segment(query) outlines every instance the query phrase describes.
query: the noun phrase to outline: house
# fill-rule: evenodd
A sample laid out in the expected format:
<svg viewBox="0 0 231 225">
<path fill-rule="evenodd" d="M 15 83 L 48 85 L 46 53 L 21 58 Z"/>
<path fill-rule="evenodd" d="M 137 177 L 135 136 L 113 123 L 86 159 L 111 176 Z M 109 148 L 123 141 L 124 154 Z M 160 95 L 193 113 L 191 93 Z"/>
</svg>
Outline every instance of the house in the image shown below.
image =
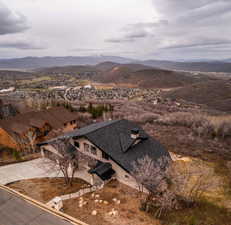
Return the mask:
<svg viewBox="0 0 231 225">
<path fill-rule="evenodd" d="M 0 99 L 0 119 L 4 119 L 11 116 L 15 116 L 18 112 L 14 106 L 12 104 L 8 103 L 5 102 Z"/>
<path fill-rule="evenodd" d="M 11 148 L 20 149 L 19 139 L 21 143 L 21 141 L 28 138 L 28 134 L 32 138 L 36 139 L 35 142 L 40 142 L 46 140 L 53 133 L 54 135 L 58 133 L 59 134 L 70 131 L 76 128 L 76 122 L 77 114 L 69 112 L 68 110 L 62 107 L 56 107 L 46 110 L 42 111 L 30 112 L 21 114 L 17 114 L 16 116 L 6 119 L 0 120 L 0 145 L 6 146 Z"/>
<path fill-rule="evenodd" d="M 113 177 L 121 182 L 133 187 L 138 188 L 138 185 L 132 175 L 133 169 L 133 163 L 139 159 L 149 156 L 154 160 L 156 160 L 163 156 L 170 157 L 168 151 L 155 139 L 147 134 L 143 129 L 133 122 L 126 120 L 113 120 L 93 124 L 80 129 L 77 129 L 71 132 L 65 134 L 65 136 L 58 138 L 70 138 L 70 143 L 74 146 L 76 150 L 98 161 L 93 168 L 85 166 L 88 172 L 92 177 L 92 184 L 98 180 L 105 181 L 109 180 Z M 43 155 L 57 152 L 51 144 L 57 139 L 52 139 L 52 140 L 45 142 L 39 144 Z"/>
</svg>

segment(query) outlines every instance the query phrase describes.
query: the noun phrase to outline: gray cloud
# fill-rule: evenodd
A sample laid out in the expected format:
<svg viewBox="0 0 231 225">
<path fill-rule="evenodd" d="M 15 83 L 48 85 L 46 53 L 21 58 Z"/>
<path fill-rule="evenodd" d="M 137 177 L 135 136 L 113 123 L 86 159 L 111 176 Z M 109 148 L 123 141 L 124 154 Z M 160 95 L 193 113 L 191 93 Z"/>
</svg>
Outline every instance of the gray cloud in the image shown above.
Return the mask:
<svg viewBox="0 0 231 225">
<path fill-rule="evenodd" d="M 189 57 L 191 50 L 193 57 L 197 54 L 201 57 L 201 51 L 208 57 L 214 57 L 214 52 L 223 50 L 220 49 L 230 49 L 231 45 L 231 30 L 229 29 L 231 18 L 231 0 L 198 0 L 194 1 L 190 0 L 186 0 L 182 1 L 178 0 L 152 0 L 156 15 L 153 15 L 153 21 L 128 24 L 122 28 L 119 37 L 107 39 L 107 42 L 124 44 L 123 45 L 134 45 L 133 43 L 141 39 L 145 39 L 145 42 L 138 42 L 143 45 L 142 48 L 150 52 L 150 46 L 153 48 L 152 53 L 149 53 L 150 56 L 162 55 L 166 57 L 169 53 L 170 58 L 174 57 L 174 59 L 185 57 Z M 227 55 L 227 50 L 223 53 Z"/>
<path fill-rule="evenodd" d="M 149 33 L 144 30 L 136 30 L 138 31 L 134 31 L 129 33 L 125 35 L 125 40 L 133 40 L 147 37 L 149 34 Z"/>
<path fill-rule="evenodd" d="M 123 43 L 130 42 L 134 42 L 134 39 L 132 38 L 128 38 L 124 37 L 126 38 L 123 37 L 121 38 L 111 38 L 105 39 L 105 42 L 114 43 Z"/>
<path fill-rule="evenodd" d="M 15 13 L 9 10 L 4 4 L 0 2 L 0 35 L 15 33 L 21 32 L 27 29 L 28 29 L 26 18 L 22 15 L 18 13 Z"/>
<path fill-rule="evenodd" d="M 93 52 L 104 51 L 104 49 L 89 48 L 73 48 L 75 49 L 71 49 L 71 51 L 84 52 Z"/>
<path fill-rule="evenodd" d="M 221 54 L 222 48 L 231 49 L 231 33 L 230 29 L 226 29 L 230 26 L 231 16 L 231 1 L 227 0 L 198 0 L 194 1 L 188 0 L 181 1 L 177 0 L 153 0 L 153 4 L 161 19 L 167 19 L 169 23 L 167 29 L 163 27 L 155 28 L 153 30 L 161 41 L 155 50 L 153 55 L 159 54 L 164 56 L 168 55 L 175 58 L 190 57 L 191 54 L 194 57 L 198 56 L 199 57 L 203 56 L 207 58 L 213 58 L 217 56 L 213 53 L 219 51 Z M 224 51 L 224 58 L 227 55 L 227 51 Z"/>
<path fill-rule="evenodd" d="M 6 48 L 6 49 L 10 48 L 22 50 L 39 50 L 46 49 L 46 47 L 41 45 L 42 44 L 34 43 L 30 43 L 26 41 L 0 41 L 0 48 Z"/>
<path fill-rule="evenodd" d="M 177 44 L 173 44 L 169 46 L 164 47 L 161 49 L 172 49 L 187 48 L 204 47 L 211 47 L 225 46 L 230 45 L 231 47 L 231 40 L 223 39 L 206 39 L 198 37 L 198 39 L 196 40 L 191 40 L 184 42 L 186 43 Z"/>
<path fill-rule="evenodd" d="M 124 43 L 129 42 L 131 43 L 136 41 L 136 40 L 145 38 L 150 36 L 154 36 L 152 33 L 152 29 L 158 27 L 162 26 L 166 26 L 168 25 L 168 21 L 166 20 L 160 20 L 156 22 L 149 22 L 145 23 L 143 22 L 141 23 L 129 24 L 121 29 L 121 30 L 123 33 L 121 37 L 119 38 L 112 38 L 104 40 L 107 42 L 116 43 Z"/>
</svg>

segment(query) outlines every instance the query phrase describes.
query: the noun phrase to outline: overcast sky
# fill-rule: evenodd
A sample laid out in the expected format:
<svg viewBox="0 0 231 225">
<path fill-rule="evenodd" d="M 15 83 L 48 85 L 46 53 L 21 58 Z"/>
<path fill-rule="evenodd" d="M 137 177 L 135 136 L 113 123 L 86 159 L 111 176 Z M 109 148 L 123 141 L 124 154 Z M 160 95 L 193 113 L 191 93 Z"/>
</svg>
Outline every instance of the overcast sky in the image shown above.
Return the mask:
<svg viewBox="0 0 231 225">
<path fill-rule="evenodd" d="M 140 59 L 169 59 L 173 60 L 208 59 L 216 59 L 231 58 L 231 0 L 0 0 L 0 58 L 33 56 L 100 55 L 115 55 Z"/>
</svg>

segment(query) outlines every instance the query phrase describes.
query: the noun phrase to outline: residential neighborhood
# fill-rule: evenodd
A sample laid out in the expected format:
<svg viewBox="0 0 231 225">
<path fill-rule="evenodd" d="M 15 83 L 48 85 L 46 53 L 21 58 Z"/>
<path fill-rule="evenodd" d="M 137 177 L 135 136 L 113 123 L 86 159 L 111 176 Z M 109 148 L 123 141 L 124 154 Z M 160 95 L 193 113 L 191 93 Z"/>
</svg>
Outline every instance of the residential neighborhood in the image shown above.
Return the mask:
<svg viewBox="0 0 231 225">
<path fill-rule="evenodd" d="M 198 0 L 194 1 L 166 0 L 49 0 L 0 0 L 0 225 L 231 225 L 231 23 L 231 0 Z"/>
</svg>

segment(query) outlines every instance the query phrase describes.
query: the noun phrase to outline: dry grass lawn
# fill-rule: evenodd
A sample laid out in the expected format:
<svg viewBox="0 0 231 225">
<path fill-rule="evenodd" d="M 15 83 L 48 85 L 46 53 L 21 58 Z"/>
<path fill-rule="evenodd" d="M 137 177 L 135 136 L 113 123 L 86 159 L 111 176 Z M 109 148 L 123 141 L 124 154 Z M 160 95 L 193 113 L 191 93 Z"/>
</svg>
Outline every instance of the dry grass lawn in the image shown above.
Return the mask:
<svg viewBox="0 0 231 225">
<path fill-rule="evenodd" d="M 9 187 L 17 191 L 30 197 L 43 203 L 46 203 L 52 199 L 57 196 L 63 195 L 76 192 L 82 188 L 86 187 L 88 184 L 84 181 L 80 179 L 76 178 L 75 178 L 73 182 L 73 186 L 69 187 L 65 185 L 64 180 L 63 178 L 39 178 L 35 179 L 31 179 L 18 181 L 7 185 Z"/>
<path fill-rule="evenodd" d="M 140 194 L 135 190 L 127 186 L 116 181 L 112 181 L 103 188 L 95 193 L 100 195 L 99 200 L 107 201 L 109 204 L 99 203 L 94 201 L 98 198 L 92 197 L 91 193 L 83 196 L 83 201 L 87 201 L 87 204 L 80 208 L 79 205 L 79 199 L 71 199 L 64 202 L 64 212 L 85 222 L 91 225 L 160 225 L 160 222 L 144 212 L 139 210 L 140 202 Z M 113 208 L 118 211 L 118 216 L 110 216 L 109 213 Z M 121 204 L 116 204 L 113 200 L 113 198 L 120 200 Z M 97 215 L 91 215 L 93 210 L 97 210 Z"/>
</svg>

